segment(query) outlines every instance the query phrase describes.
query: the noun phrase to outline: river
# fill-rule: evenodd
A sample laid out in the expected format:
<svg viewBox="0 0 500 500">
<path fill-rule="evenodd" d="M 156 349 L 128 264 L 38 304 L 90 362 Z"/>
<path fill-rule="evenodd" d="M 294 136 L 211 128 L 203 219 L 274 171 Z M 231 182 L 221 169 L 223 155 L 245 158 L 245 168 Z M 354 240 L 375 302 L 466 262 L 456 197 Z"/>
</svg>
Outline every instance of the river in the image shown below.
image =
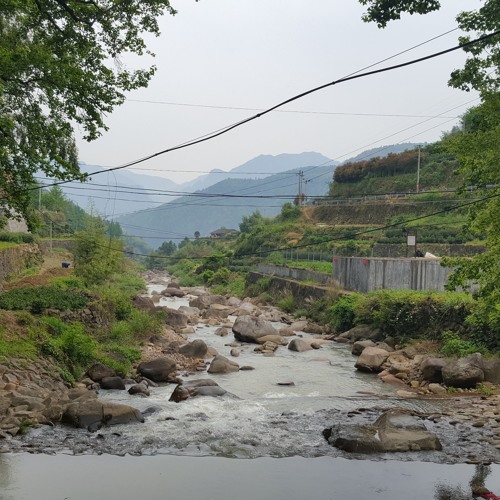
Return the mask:
<svg viewBox="0 0 500 500">
<path fill-rule="evenodd" d="M 299 353 L 280 347 L 273 357 L 253 352 L 254 345 L 242 345 L 236 360 L 240 366 L 249 365 L 256 369 L 209 377 L 235 396 L 194 398 L 181 403 L 168 402 L 173 385 L 154 388 L 150 398 L 131 397 L 124 391 L 102 391 L 101 398 L 133 405 L 142 411 L 151 406 L 157 410 L 142 424 L 104 428 L 96 433 L 62 427 L 34 429 L 10 448 L 17 453 L 0 455 L 0 500 L 57 499 L 66 500 L 93 497 L 97 499 L 131 498 L 220 499 L 335 499 L 354 498 L 459 500 L 471 497 L 468 483 L 475 473 L 489 474 L 485 484 L 492 490 L 500 494 L 500 465 L 482 467 L 457 463 L 466 460 L 455 429 L 438 420 L 426 422 L 431 430 L 437 430 L 445 451 L 351 457 L 328 445 L 321 432 L 324 428 L 338 422 L 373 422 L 382 409 L 396 407 L 431 413 L 447 402 L 399 398 L 393 387 L 382 383 L 376 377 L 354 371 L 354 361 L 348 346 L 330 343 L 320 349 Z M 200 324 L 188 340 L 199 338 L 229 358 L 231 346 L 224 345 L 235 339 L 215 335 L 216 328 Z M 481 430 L 476 430 L 468 439 L 467 447 L 478 457 L 481 453 Z M 177 308 L 187 304 L 187 299 L 162 299 L 162 304 Z M 211 376 L 204 373 L 180 375 L 189 379 Z M 25 452 L 43 450 L 45 454 Z"/>
</svg>

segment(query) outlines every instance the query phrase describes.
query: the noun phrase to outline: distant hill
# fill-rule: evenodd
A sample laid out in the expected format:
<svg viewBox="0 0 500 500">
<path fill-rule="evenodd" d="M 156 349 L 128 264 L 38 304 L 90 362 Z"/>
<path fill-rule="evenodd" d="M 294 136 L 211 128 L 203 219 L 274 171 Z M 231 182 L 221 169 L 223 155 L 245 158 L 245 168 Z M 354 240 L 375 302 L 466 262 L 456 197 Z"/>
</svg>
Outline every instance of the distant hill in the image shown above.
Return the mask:
<svg viewBox="0 0 500 500">
<path fill-rule="evenodd" d="M 132 212 L 146 208 L 157 206 L 159 202 L 165 201 L 166 197 L 151 194 L 146 191 L 138 191 L 137 188 L 142 189 L 180 191 L 179 185 L 172 181 L 163 177 L 139 174 L 125 170 L 118 170 L 113 172 L 98 174 L 85 183 L 73 182 L 61 185 L 64 193 L 68 198 L 82 208 L 88 211 L 91 207 L 103 216 Z M 101 166 L 80 163 L 80 168 L 82 172 L 90 174 L 105 168 Z M 168 201 L 174 199 L 177 195 L 168 197 Z"/>
<path fill-rule="evenodd" d="M 183 191 L 188 191 L 190 192 L 202 190 L 226 179 L 231 178 L 248 178 L 257 179 L 267 177 L 271 175 L 292 170 L 292 169 L 318 166 L 327 163 L 331 165 L 337 165 L 338 163 L 331 160 L 319 153 L 315 152 L 305 152 L 298 154 L 260 155 L 248 161 L 243 164 L 228 171 L 217 169 L 212 170 L 209 174 L 202 175 L 193 180 L 181 185 Z"/>
<path fill-rule="evenodd" d="M 196 230 L 204 236 L 221 227 L 238 229 L 243 216 L 248 215 L 258 209 L 263 216 L 273 216 L 279 213 L 284 203 L 293 201 L 293 197 L 298 193 L 299 171 L 304 171 L 306 196 L 326 195 L 335 168 L 330 165 L 321 167 L 302 167 L 261 179 L 226 179 L 202 191 L 197 195 L 186 196 L 158 207 L 138 212 L 117 218 L 126 233 L 142 237 L 150 244 L 157 247 L 165 240 L 188 237 L 192 238 Z"/>
</svg>

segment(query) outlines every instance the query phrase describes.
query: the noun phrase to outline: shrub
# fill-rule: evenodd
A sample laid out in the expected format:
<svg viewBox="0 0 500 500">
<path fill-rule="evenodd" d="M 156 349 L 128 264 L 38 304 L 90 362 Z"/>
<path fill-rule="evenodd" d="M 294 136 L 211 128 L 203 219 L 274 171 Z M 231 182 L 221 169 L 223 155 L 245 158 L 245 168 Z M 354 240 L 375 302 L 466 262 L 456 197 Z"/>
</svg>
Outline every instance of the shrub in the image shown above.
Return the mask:
<svg viewBox="0 0 500 500">
<path fill-rule="evenodd" d="M 361 296 L 358 294 L 353 294 L 341 296 L 335 304 L 328 309 L 329 325 L 334 331 L 343 332 L 352 328 L 355 324 L 355 308 L 359 301 Z"/>
<path fill-rule="evenodd" d="M 276 303 L 277 307 L 288 313 L 292 313 L 295 309 L 295 302 L 294 298 L 292 294 L 287 294 Z"/>
<path fill-rule="evenodd" d="M 447 329 L 458 331 L 466 330 L 465 323 L 474 306 L 474 301 L 470 295 L 463 293 L 418 292 L 409 290 L 398 290 L 394 291 L 380 290 L 361 297 L 355 308 L 356 318 L 356 323 L 367 323 L 379 328 L 386 334 L 404 340 L 415 338 L 440 339 L 440 332 Z"/>
<path fill-rule="evenodd" d="M 442 342 L 441 353 L 449 357 L 455 357 L 459 358 L 467 356 L 474 353 L 479 352 L 483 354 L 487 354 L 487 350 L 484 346 L 479 346 L 470 341 L 464 339 L 454 332 L 450 331 L 446 331 L 442 333 Z"/>
<path fill-rule="evenodd" d="M 5 293 L 0 296 L 0 308 L 10 310 L 26 310 L 35 313 L 40 313 L 44 309 L 71 310 L 78 310 L 84 308 L 90 301 L 89 297 L 80 291 L 65 289 L 55 285 L 49 285 L 38 287 L 26 287 L 13 289 Z"/>
</svg>

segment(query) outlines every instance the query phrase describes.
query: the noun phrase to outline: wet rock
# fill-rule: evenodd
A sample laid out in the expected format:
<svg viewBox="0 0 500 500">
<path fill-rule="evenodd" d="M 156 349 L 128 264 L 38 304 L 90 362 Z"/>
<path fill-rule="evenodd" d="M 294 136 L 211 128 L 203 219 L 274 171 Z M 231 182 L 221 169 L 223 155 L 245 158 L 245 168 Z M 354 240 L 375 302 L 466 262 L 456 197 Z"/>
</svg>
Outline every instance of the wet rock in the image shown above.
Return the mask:
<svg viewBox="0 0 500 500">
<path fill-rule="evenodd" d="M 235 362 L 228 359 L 221 355 L 216 355 L 213 359 L 208 369 L 208 373 L 214 373 L 216 374 L 234 372 L 239 371 L 239 365 Z"/>
<path fill-rule="evenodd" d="M 257 316 L 259 311 L 257 306 L 256 306 L 250 302 L 246 301 L 247 302 L 243 301 L 240 305 L 234 312 L 234 316 L 235 315 L 239 317 L 244 316 Z"/>
<path fill-rule="evenodd" d="M 310 343 L 303 340 L 299 338 L 293 338 L 288 345 L 288 349 L 292 351 L 299 352 L 304 352 L 312 349 L 312 347 Z"/>
<path fill-rule="evenodd" d="M 224 327 L 220 327 L 214 332 L 216 336 L 224 337 L 228 335 L 228 330 Z"/>
<path fill-rule="evenodd" d="M 165 357 L 147 361 L 140 363 L 137 369 L 140 374 L 155 382 L 168 382 L 172 375 L 176 369 L 176 362 L 166 357 Z"/>
<path fill-rule="evenodd" d="M 369 325 L 358 325 L 350 330 L 341 334 L 335 338 L 336 342 L 339 339 L 347 339 L 347 342 L 353 343 L 360 340 L 372 340 L 374 341 L 381 340 L 381 333 L 379 329 L 375 329 Z"/>
<path fill-rule="evenodd" d="M 125 386 L 124 382 L 121 377 L 115 376 L 113 377 L 105 377 L 101 379 L 100 384 L 100 385 L 102 389 L 113 390 L 111 389 L 120 390 L 125 390 Z"/>
<path fill-rule="evenodd" d="M 198 308 L 200 310 L 206 309 L 212 304 L 219 304 L 226 305 L 226 298 L 220 295 L 215 295 L 205 294 L 207 295 L 202 295 L 194 299 L 189 301 L 189 306 Z"/>
<path fill-rule="evenodd" d="M 178 352 L 183 355 L 188 357 L 197 358 L 204 358 L 207 354 L 208 348 L 205 342 L 199 338 L 194 341 L 179 348 Z"/>
<path fill-rule="evenodd" d="M 95 364 L 87 370 L 87 374 L 89 378 L 95 382 L 99 382 L 105 377 L 113 377 L 117 375 L 114 369 L 106 365 L 101 363 Z"/>
<path fill-rule="evenodd" d="M 186 327 L 188 323 L 188 317 L 183 313 L 175 309 L 170 308 L 166 307 L 161 307 L 157 308 L 165 312 L 166 314 L 165 324 L 174 328 L 175 329 L 181 329 Z"/>
<path fill-rule="evenodd" d="M 188 323 L 193 324 L 194 324 L 198 323 L 200 315 L 200 311 L 198 308 L 194 307 L 184 306 L 179 306 L 178 311 L 186 315 L 188 319 Z"/>
<path fill-rule="evenodd" d="M 325 430 L 323 434 L 331 445 L 348 452 L 366 453 L 385 452 L 399 452 L 433 450 L 441 450 L 442 446 L 436 435 L 428 431 L 423 423 L 410 414 L 396 410 L 390 410 L 379 417 L 373 425 L 347 425 L 341 424 Z"/>
<path fill-rule="evenodd" d="M 264 344 L 268 342 L 271 342 L 275 344 L 284 346 L 288 344 L 288 339 L 280 335 L 266 335 L 264 336 L 256 339 L 258 344 Z"/>
<path fill-rule="evenodd" d="M 446 367 L 446 360 L 443 358 L 430 357 L 425 359 L 424 359 L 420 365 L 420 370 L 424 379 L 430 382 L 439 383 L 443 381 L 442 370 L 445 365 Z"/>
<path fill-rule="evenodd" d="M 447 392 L 446 387 L 445 389 L 442 385 L 435 383 L 430 383 L 428 387 L 428 389 L 431 393 L 436 394 L 446 394 Z"/>
<path fill-rule="evenodd" d="M 176 297 L 181 298 L 185 296 L 187 294 L 182 290 L 181 289 L 174 287 L 170 286 L 161 292 L 161 296 L 168 297 Z"/>
<path fill-rule="evenodd" d="M 159 406 L 151 406 L 149 407 L 148 407 L 144 410 L 141 412 L 144 417 L 149 416 L 162 410 L 163 409 Z"/>
<path fill-rule="evenodd" d="M 382 366 L 390 354 L 386 351 L 377 347 L 366 347 L 363 351 L 357 360 L 355 364 L 355 368 L 361 371 L 372 372 L 378 372 L 382 371 Z"/>
<path fill-rule="evenodd" d="M 363 340 L 359 341 L 356 341 L 352 346 L 351 353 L 354 355 L 359 356 L 366 347 L 376 347 L 376 343 L 371 340 Z"/>
<path fill-rule="evenodd" d="M 138 383 L 140 384 L 135 384 L 129 388 L 128 393 L 131 395 L 137 395 L 150 396 L 150 392 L 148 386 L 144 383 Z"/>
<path fill-rule="evenodd" d="M 255 370 L 255 367 L 247 365 L 245 365 L 240 367 L 240 371 L 250 371 Z"/>
<path fill-rule="evenodd" d="M 484 376 L 484 381 L 489 382 L 495 384 L 500 384 L 500 359 L 492 359 L 490 360 L 483 360 Z"/>
<path fill-rule="evenodd" d="M 323 326 L 313 323 L 308 322 L 306 326 L 303 329 L 304 332 L 311 334 L 317 335 L 321 335 L 325 333 L 325 329 Z"/>
<path fill-rule="evenodd" d="M 378 376 L 382 382 L 394 385 L 405 386 L 406 386 L 406 383 L 402 380 L 389 372 L 384 370 L 384 371 L 379 373 Z"/>
<path fill-rule="evenodd" d="M 230 355 L 234 357 L 239 357 L 240 355 L 240 351 L 238 349 L 234 348 L 232 350 L 231 348 Z"/>
<path fill-rule="evenodd" d="M 448 386 L 460 388 L 471 388 L 484 381 L 483 362 L 482 355 L 479 353 L 475 353 L 465 358 L 461 358 L 451 362 L 442 369 L 443 382 Z"/>
<path fill-rule="evenodd" d="M 190 380 L 176 386 L 169 400 L 175 402 L 180 402 L 194 397 L 201 396 L 219 397 L 228 393 L 215 382 L 211 379 L 199 379 L 197 380 Z"/>
<path fill-rule="evenodd" d="M 277 333 L 276 329 L 272 326 L 270 322 L 266 321 L 254 316 L 239 316 L 235 322 L 232 328 L 233 333 L 236 340 L 244 342 L 251 342 L 256 343 L 258 338 L 268 335 L 276 335 Z"/>
<path fill-rule="evenodd" d="M 113 425 L 129 423 L 144 422 L 144 416 L 136 409 L 127 405 L 98 401 L 100 400 L 88 400 L 83 402 L 70 403 L 66 408 L 63 415 L 63 421 L 79 428 L 85 428 L 96 429 L 100 425 Z"/>
</svg>

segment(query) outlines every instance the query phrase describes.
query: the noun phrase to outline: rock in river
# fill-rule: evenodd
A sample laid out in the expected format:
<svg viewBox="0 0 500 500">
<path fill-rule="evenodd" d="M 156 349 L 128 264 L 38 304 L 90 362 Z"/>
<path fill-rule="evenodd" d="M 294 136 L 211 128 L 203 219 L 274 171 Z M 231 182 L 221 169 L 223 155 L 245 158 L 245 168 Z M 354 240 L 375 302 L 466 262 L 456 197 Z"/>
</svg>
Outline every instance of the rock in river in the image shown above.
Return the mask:
<svg viewBox="0 0 500 500">
<path fill-rule="evenodd" d="M 258 338 L 268 335 L 276 335 L 278 333 L 271 323 L 258 317 L 250 316 L 239 316 L 236 320 L 232 328 L 236 340 L 240 341 L 257 343 Z"/>
<path fill-rule="evenodd" d="M 396 410 L 390 410 L 380 416 L 373 425 L 346 425 L 340 424 L 324 430 L 323 434 L 330 444 L 345 451 L 363 453 L 388 452 L 399 452 L 433 450 L 441 450 L 442 446 L 437 436 L 427 430 L 424 424 L 411 414 Z"/>
</svg>

